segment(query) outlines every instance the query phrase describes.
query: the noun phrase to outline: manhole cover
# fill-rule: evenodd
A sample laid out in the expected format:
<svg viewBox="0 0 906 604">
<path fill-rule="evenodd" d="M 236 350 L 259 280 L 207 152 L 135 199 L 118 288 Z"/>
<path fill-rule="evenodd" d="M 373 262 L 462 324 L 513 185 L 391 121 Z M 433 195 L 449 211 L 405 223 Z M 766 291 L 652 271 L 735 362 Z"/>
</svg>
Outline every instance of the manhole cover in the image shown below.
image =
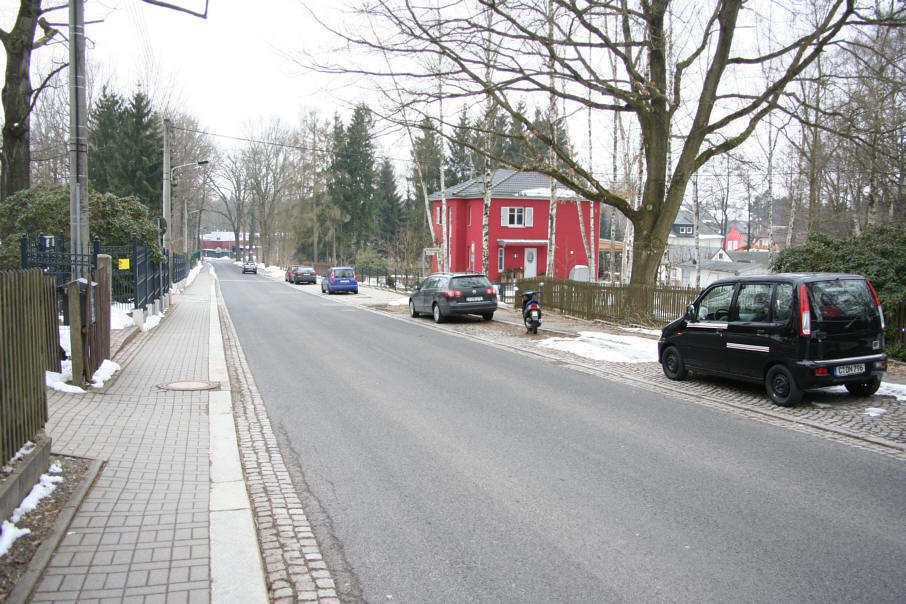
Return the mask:
<svg viewBox="0 0 906 604">
<path fill-rule="evenodd" d="M 179 381 L 156 385 L 158 388 L 163 390 L 184 391 L 193 391 L 212 390 L 220 387 L 219 382 L 204 381 Z"/>
</svg>

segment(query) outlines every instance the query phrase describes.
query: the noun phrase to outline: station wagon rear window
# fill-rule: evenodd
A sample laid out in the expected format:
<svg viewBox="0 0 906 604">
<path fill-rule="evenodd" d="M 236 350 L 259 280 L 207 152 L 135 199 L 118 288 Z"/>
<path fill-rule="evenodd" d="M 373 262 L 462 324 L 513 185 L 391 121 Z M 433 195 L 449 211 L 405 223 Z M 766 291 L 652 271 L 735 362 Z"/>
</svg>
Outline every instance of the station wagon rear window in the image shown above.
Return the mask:
<svg viewBox="0 0 906 604">
<path fill-rule="evenodd" d="M 477 276 L 471 276 L 455 277 L 451 279 L 451 287 L 458 289 L 465 288 L 486 288 L 492 286 L 486 276 L 475 275 Z"/>
</svg>

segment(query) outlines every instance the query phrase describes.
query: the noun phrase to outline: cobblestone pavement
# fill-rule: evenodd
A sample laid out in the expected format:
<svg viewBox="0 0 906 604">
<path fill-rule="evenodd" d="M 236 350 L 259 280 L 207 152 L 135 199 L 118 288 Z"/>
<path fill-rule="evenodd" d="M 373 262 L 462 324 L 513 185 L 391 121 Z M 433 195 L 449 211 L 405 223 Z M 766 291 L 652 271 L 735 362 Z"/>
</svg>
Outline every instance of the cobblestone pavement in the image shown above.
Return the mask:
<svg viewBox="0 0 906 604">
<path fill-rule="evenodd" d="M 271 601 L 278 603 L 303 602 L 339 603 L 334 580 L 324 561 L 307 516 L 283 459 L 264 404 L 245 359 L 234 327 L 223 302 L 219 299 L 225 353 L 229 370 L 241 459 L 255 518 Z"/>
<path fill-rule="evenodd" d="M 404 294 L 361 286 L 359 296 L 338 297 L 342 302 L 361 306 L 405 320 L 422 321 L 428 327 L 466 336 L 522 353 L 546 358 L 571 369 L 601 376 L 611 380 L 632 384 L 651 391 L 667 394 L 683 400 L 826 438 L 886 455 L 906 460 L 906 402 L 887 396 L 854 397 L 843 391 L 824 389 L 809 391 L 801 404 L 789 409 L 772 404 L 760 386 L 713 378 L 693 378 L 680 382 L 669 381 L 663 374 L 659 363 L 617 363 L 593 360 L 563 351 L 540 347 L 538 343 L 549 337 L 576 337 L 580 331 L 600 331 L 625 335 L 637 335 L 612 326 L 547 313 L 539 335 L 526 334 L 517 312 L 508 307 L 499 307 L 493 322 L 484 322 L 475 317 L 455 318 L 438 326 L 428 318 L 411 318 L 405 305 L 396 304 Z M 869 414 L 868 409 L 884 410 L 879 414 Z"/>
</svg>

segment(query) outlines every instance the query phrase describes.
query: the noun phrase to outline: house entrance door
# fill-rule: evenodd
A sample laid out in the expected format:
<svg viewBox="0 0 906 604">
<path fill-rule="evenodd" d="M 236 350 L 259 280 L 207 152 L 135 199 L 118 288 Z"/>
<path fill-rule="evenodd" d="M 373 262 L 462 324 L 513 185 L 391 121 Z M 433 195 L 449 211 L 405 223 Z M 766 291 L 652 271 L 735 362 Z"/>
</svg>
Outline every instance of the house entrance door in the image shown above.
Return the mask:
<svg viewBox="0 0 906 604">
<path fill-rule="evenodd" d="M 533 278 L 537 276 L 537 248 L 525 248 L 524 265 L 524 278 Z"/>
</svg>

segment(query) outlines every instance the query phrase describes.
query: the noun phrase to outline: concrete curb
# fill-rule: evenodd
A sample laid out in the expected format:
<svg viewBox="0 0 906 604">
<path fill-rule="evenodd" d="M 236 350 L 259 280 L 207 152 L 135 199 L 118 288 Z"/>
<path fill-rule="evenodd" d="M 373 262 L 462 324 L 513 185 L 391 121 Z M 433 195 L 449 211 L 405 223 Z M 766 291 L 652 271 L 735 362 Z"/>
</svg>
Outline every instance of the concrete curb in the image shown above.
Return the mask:
<svg viewBox="0 0 906 604">
<path fill-rule="evenodd" d="M 35 447 L 28 455 L 16 463 L 14 470 L 0 485 L 0 519 L 7 519 L 38 482 L 41 475 L 46 472 L 49 466 L 49 458 L 52 440 L 50 436 L 41 431 L 35 438 Z"/>
<path fill-rule="evenodd" d="M 8 604 L 17 604 L 27 602 L 38 582 L 41 578 L 53 555 L 66 533 L 75 515 L 98 476 L 104 464 L 102 460 L 92 460 L 78 487 L 74 490 L 68 501 L 59 514 L 49 535 L 42 543 L 34 555 L 26 570 L 21 576 L 5 601 Z"/>
<path fill-rule="evenodd" d="M 221 391 L 211 391 L 209 398 L 210 468 L 209 524 L 211 602 L 222 603 L 251 604 L 268 602 L 268 592 L 257 530 L 240 459 L 239 448 L 232 406 L 232 398 L 219 313 L 216 275 L 211 285 L 209 347 L 209 380 L 221 383 Z"/>
</svg>

